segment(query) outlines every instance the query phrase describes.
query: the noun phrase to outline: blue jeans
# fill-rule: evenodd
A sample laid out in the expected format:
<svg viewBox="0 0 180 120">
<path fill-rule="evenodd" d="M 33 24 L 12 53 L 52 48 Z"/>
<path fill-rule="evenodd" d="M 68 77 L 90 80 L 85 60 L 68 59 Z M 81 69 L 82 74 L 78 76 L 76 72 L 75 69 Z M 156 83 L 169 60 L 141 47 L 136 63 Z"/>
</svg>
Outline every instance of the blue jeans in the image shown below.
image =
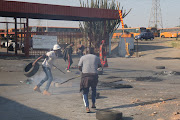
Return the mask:
<svg viewBox="0 0 180 120">
<path fill-rule="evenodd" d="M 41 81 L 37 86 L 40 87 L 43 83 L 47 81 L 47 83 L 45 89 L 47 91 L 48 91 L 51 83 L 53 79 L 51 71 L 51 69 L 47 67 L 42 66 L 43 70 L 44 71 L 46 75 L 44 79 L 42 80 Z"/>
<path fill-rule="evenodd" d="M 84 88 L 83 91 L 83 99 L 85 106 L 85 107 L 89 107 L 89 103 L 88 98 L 89 88 Z M 95 104 L 96 98 L 96 87 L 93 87 L 91 88 L 92 92 L 92 97 L 91 95 L 92 100 L 92 104 Z"/>
</svg>

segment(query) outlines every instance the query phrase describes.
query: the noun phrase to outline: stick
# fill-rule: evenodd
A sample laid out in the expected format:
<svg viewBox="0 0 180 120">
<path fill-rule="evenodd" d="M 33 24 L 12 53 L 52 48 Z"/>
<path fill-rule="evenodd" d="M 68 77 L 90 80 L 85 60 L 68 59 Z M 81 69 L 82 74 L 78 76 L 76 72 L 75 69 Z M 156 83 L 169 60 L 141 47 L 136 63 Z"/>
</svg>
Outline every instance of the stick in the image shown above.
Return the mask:
<svg viewBox="0 0 180 120">
<path fill-rule="evenodd" d="M 61 72 L 65 74 L 67 73 L 64 72 L 60 69 L 54 65 L 53 66 Z"/>
<path fill-rule="evenodd" d="M 63 84 L 69 81 L 77 78 L 81 76 L 79 75 L 77 76 L 76 76 L 65 81 L 59 84 Z"/>
</svg>

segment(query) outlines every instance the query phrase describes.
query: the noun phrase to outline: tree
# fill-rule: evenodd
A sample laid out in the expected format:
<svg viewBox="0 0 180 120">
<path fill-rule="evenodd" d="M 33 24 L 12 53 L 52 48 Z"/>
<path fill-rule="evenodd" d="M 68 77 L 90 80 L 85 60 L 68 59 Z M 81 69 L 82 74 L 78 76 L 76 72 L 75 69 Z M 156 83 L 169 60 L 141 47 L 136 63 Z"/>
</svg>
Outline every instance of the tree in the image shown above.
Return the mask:
<svg viewBox="0 0 180 120">
<path fill-rule="evenodd" d="M 116 20 L 112 20 L 98 21 L 88 21 L 80 22 L 80 24 L 79 25 L 81 30 L 90 41 L 89 45 L 90 47 L 92 43 L 92 45 L 93 47 L 98 48 L 100 43 L 103 39 L 108 43 L 108 39 L 111 34 L 119 27 L 120 23 L 120 19 Z M 88 0 L 87 1 L 86 5 L 84 2 L 82 4 L 81 0 L 79 0 L 80 2 L 81 7 L 96 8 L 107 9 L 120 10 L 120 3 L 115 4 L 115 0 L 113 0 L 110 2 L 107 0 L 91 0 L 91 1 L 90 5 Z M 122 12 L 122 16 L 123 18 L 126 17 L 131 10 L 131 8 L 126 14 L 126 10 L 123 10 L 123 7 L 121 8 Z M 106 24 L 105 32 L 104 30 L 104 24 Z"/>
<path fill-rule="evenodd" d="M 124 28 L 128 28 L 127 24 L 124 24 Z"/>
</svg>

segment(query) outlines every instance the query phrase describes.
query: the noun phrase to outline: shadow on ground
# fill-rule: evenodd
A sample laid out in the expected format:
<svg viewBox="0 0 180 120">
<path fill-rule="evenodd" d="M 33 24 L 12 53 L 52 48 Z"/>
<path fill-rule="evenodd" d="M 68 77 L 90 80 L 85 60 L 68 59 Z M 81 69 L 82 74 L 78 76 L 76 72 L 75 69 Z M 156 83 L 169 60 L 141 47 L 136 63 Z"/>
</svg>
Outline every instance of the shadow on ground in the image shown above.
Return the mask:
<svg viewBox="0 0 180 120">
<path fill-rule="evenodd" d="M 0 86 L 16 86 L 20 84 L 18 84 L 0 84 Z"/>
<path fill-rule="evenodd" d="M 180 61 L 180 58 L 178 57 L 172 58 L 174 57 L 155 57 L 156 60 L 170 60 L 179 59 Z"/>
<path fill-rule="evenodd" d="M 131 117 L 123 117 L 123 120 L 133 120 L 133 118 Z"/>
<path fill-rule="evenodd" d="M 149 72 L 153 73 L 153 71 L 149 70 L 130 70 L 126 69 L 112 68 L 107 68 L 109 69 L 105 69 L 104 72 L 107 73 L 111 73 L 122 72 L 120 73 L 125 72 Z M 103 74 L 104 74 L 104 73 L 103 72 Z"/>
<path fill-rule="evenodd" d="M 127 108 L 132 107 L 141 106 L 153 104 L 165 101 L 170 101 L 178 98 L 169 98 L 171 99 L 158 100 L 143 102 L 135 103 L 131 104 L 127 104 L 118 106 L 110 107 L 111 108 L 106 108 L 104 109 L 108 109 L 121 108 Z"/>
<path fill-rule="evenodd" d="M 114 73 L 119 72 L 123 73 L 124 72 L 132 73 L 130 72 L 134 73 L 132 72 L 138 72 L 136 73 L 141 72 L 139 73 L 145 72 L 149 72 L 153 74 L 154 74 L 154 71 L 148 70 L 129 70 L 123 69 L 113 68 L 109 68 L 111 69 L 107 69 L 104 71 L 111 73 L 109 72 Z M 129 78 L 134 79 L 137 81 L 152 82 L 159 82 L 164 80 L 157 77 L 147 76 L 145 77 L 125 77 L 125 78 Z M 114 76 L 108 76 L 110 77 L 106 77 L 106 79 L 112 79 L 110 80 L 118 78 L 123 79 L 124 77 Z M 178 73 L 177 74 L 178 76 Z"/>
<path fill-rule="evenodd" d="M 138 50 L 139 52 L 152 50 L 156 50 L 160 49 L 171 48 L 171 47 L 158 46 L 148 45 L 138 45 Z M 135 47 L 136 49 L 136 45 L 135 43 Z"/>
<path fill-rule="evenodd" d="M 38 110 L 36 109 L 31 108 L 24 105 L 11 100 L 3 97 L 0 97 L 0 112 L 1 120 L 66 120 L 68 119 L 63 119 L 49 114 Z"/>
</svg>

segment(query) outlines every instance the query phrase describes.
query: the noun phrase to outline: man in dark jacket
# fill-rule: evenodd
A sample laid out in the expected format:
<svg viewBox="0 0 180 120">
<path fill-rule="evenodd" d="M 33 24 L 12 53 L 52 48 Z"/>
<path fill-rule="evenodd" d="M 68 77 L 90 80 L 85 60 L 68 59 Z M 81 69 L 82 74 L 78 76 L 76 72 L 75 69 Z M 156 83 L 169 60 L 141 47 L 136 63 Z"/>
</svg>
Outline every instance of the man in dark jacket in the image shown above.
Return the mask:
<svg viewBox="0 0 180 120">
<path fill-rule="evenodd" d="M 72 57 L 73 49 L 72 48 L 74 45 L 73 41 L 71 44 L 66 47 L 63 54 L 63 58 L 65 61 L 68 60 L 68 63 L 67 72 L 71 72 L 70 69 L 70 67 L 73 63 Z"/>
<path fill-rule="evenodd" d="M 94 50 L 92 47 L 89 52 L 90 53 L 81 57 L 79 62 L 78 65 L 80 71 L 82 71 L 82 74 L 80 86 L 80 91 L 83 91 L 83 100 L 86 108 L 86 112 L 88 113 L 90 112 L 89 105 L 88 97 L 89 89 L 91 86 L 92 94 L 92 108 L 96 108 L 95 104 L 96 98 L 96 88 L 98 81 L 98 70 L 97 72 L 98 67 L 101 67 L 101 63 L 99 57 L 98 58 L 95 54 L 94 56 Z"/>
</svg>

